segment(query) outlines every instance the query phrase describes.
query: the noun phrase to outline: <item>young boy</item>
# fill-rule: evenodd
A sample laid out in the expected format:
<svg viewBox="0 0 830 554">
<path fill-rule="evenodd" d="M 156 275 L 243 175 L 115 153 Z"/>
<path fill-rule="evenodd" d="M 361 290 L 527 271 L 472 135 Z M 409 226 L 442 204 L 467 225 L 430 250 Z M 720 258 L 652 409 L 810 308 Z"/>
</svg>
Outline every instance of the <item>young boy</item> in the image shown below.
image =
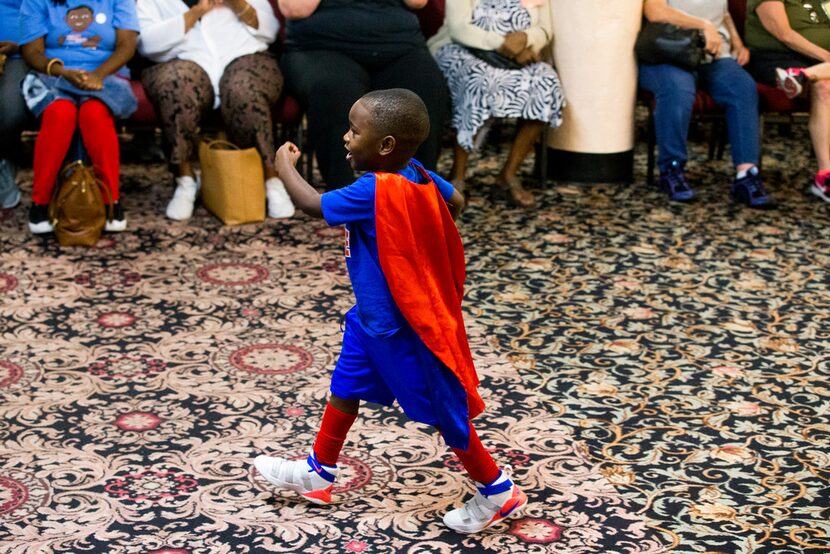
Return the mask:
<svg viewBox="0 0 830 554">
<path fill-rule="evenodd" d="M 424 168 L 411 157 L 429 133 L 427 108 L 417 95 L 403 88 L 371 92 L 356 102 L 349 113 L 349 128 L 344 137 L 347 158 L 354 169 L 367 172 L 350 186 L 321 195 L 298 174 L 295 165 L 301 153 L 294 144 L 286 143 L 276 153 L 276 166 L 295 205 L 311 216 L 323 217 L 330 226 L 346 224 L 346 259 L 357 303 L 346 315 L 342 350 L 332 376 L 331 393 L 316 440 L 306 460 L 258 456 L 254 464 L 263 477 L 278 487 L 295 491 L 316 504 L 330 504 L 332 486 L 338 472 L 336 462 L 350 427 L 356 418 L 360 400 L 390 405 L 396 400 L 409 418 L 437 427 L 477 485 L 477 494 L 462 507 L 446 513 L 444 523 L 462 534 L 480 531 L 517 512 L 527 503 L 527 497 L 511 480 L 509 468 L 500 471 L 475 432 L 469 420 L 483 410 L 483 403 L 476 391 L 477 381 L 460 309 L 465 271 L 463 248 L 450 211 L 457 216 L 463 206 L 463 197 L 447 182 Z"/>
</svg>

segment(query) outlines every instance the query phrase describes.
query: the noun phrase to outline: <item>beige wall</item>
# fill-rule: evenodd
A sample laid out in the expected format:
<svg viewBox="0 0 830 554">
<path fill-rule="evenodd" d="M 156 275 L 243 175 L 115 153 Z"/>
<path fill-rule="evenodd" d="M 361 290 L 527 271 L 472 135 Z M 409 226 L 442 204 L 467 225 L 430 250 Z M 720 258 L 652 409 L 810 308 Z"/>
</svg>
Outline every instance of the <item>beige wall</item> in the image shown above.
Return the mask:
<svg viewBox="0 0 830 554">
<path fill-rule="evenodd" d="M 561 78 L 567 103 L 562 126 L 552 132 L 549 147 L 572 152 L 605 154 L 627 151 L 633 149 L 633 114 L 636 92 L 636 62 L 633 50 L 642 15 L 642 0 L 551 0 L 555 44 L 553 50 L 555 66 Z"/>
</svg>

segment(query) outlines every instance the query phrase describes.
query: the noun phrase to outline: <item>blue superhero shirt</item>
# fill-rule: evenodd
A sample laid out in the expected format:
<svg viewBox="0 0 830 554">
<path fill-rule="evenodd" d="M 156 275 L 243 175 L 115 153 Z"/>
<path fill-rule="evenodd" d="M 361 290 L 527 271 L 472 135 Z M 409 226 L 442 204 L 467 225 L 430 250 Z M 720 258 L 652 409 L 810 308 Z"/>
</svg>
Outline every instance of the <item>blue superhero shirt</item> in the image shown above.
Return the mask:
<svg viewBox="0 0 830 554">
<path fill-rule="evenodd" d="M 322 213 L 329 226 L 346 225 L 346 238 L 345 253 L 348 270 L 355 294 L 359 321 L 366 332 L 373 336 L 389 335 L 399 329 L 405 321 L 397 308 L 382 272 L 379 260 L 375 224 L 375 196 L 376 178 L 372 172 L 363 175 L 349 186 L 323 194 L 321 200 Z M 455 190 L 451 184 L 432 172 L 428 172 L 445 201 L 449 200 Z M 414 158 L 407 167 L 398 174 L 413 182 L 423 183 L 423 179 L 414 164 L 423 167 Z"/>
<path fill-rule="evenodd" d="M 0 41 L 4 42 L 7 41 L 19 43 L 19 34 L 18 30 L 19 12 L 21 0 L 0 0 Z"/>
<path fill-rule="evenodd" d="M 58 58 L 62 60 L 66 68 L 93 71 L 105 60 L 111 56 L 115 48 L 116 40 L 116 29 L 139 31 L 139 27 L 134 0 L 67 0 L 65 5 L 55 5 L 49 0 L 22 0 L 19 23 L 20 43 L 25 44 L 44 36 L 46 58 Z M 122 75 L 129 76 L 125 66 L 118 72 Z"/>
</svg>

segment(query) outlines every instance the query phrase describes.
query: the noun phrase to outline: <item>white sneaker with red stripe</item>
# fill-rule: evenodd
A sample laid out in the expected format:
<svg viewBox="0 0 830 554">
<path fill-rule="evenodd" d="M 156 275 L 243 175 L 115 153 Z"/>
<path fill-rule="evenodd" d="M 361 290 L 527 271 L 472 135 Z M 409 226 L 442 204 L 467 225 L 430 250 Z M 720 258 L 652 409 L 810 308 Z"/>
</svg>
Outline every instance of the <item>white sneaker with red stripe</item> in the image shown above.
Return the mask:
<svg viewBox="0 0 830 554">
<path fill-rule="evenodd" d="M 331 493 L 338 470 L 337 466 L 324 466 L 317 461 L 313 450 L 305 460 L 287 460 L 282 458 L 260 455 L 254 460 L 254 464 L 259 473 L 270 483 L 280 488 L 296 492 L 314 504 L 325 505 L 333 502 Z"/>
<path fill-rule="evenodd" d="M 511 516 L 518 514 L 527 503 L 527 497 L 511 479 L 511 471 L 509 467 L 505 467 L 498 478 L 488 486 L 477 483 L 477 493 L 462 507 L 448 512 L 443 519 L 444 523 L 450 528 L 459 533 L 475 533 L 483 530 Z"/>
</svg>

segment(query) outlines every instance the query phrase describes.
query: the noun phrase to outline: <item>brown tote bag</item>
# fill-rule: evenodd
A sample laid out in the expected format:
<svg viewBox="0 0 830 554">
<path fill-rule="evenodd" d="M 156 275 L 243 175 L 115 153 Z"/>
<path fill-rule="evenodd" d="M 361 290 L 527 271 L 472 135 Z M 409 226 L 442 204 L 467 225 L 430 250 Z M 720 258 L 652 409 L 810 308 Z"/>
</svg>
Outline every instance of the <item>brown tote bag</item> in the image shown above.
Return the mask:
<svg viewBox="0 0 830 554">
<path fill-rule="evenodd" d="M 56 237 L 61 246 L 95 246 L 106 224 L 107 212 L 104 198 L 111 199 L 110 191 L 96 176 L 93 168 L 80 161 L 76 161 L 65 166 L 61 173 L 58 184 L 49 207 L 49 217 L 53 224 Z"/>
<path fill-rule="evenodd" d="M 202 200 L 206 208 L 214 214 L 226 225 L 234 225 L 265 220 L 266 207 L 264 177 L 261 157 L 255 148 L 242 149 L 227 141 L 221 140 L 201 141 L 199 148 L 199 157 L 201 168 L 201 190 Z"/>
</svg>

